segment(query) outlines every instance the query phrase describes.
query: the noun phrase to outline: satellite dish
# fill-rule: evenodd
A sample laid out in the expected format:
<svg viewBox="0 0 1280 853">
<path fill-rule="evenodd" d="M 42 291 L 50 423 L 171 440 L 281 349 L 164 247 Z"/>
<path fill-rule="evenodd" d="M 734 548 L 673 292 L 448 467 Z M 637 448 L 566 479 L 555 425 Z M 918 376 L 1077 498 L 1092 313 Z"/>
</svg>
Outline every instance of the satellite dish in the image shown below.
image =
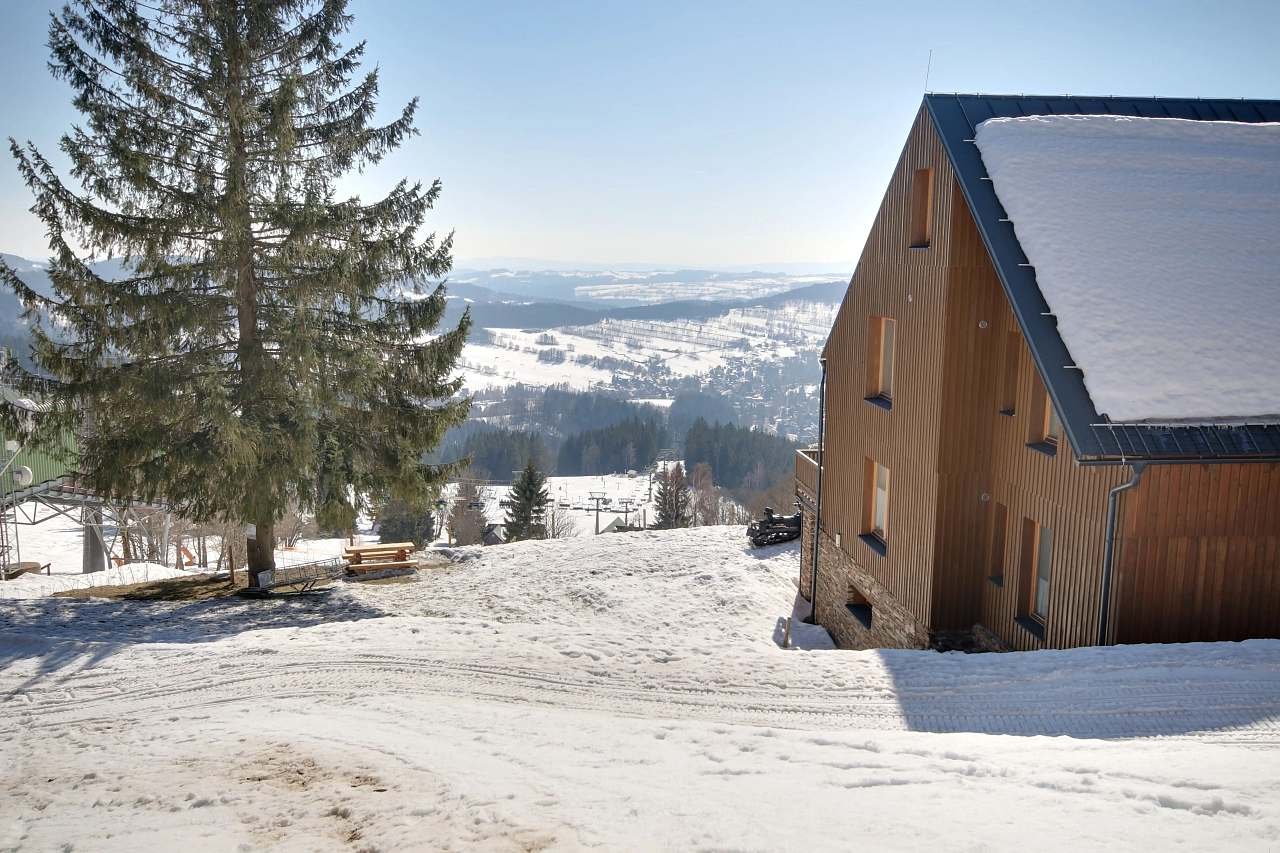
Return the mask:
<svg viewBox="0 0 1280 853">
<path fill-rule="evenodd" d="M 28 466 L 17 466 L 13 469 L 12 474 L 15 484 L 20 487 L 30 486 L 33 481 L 33 472 Z"/>
</svg>

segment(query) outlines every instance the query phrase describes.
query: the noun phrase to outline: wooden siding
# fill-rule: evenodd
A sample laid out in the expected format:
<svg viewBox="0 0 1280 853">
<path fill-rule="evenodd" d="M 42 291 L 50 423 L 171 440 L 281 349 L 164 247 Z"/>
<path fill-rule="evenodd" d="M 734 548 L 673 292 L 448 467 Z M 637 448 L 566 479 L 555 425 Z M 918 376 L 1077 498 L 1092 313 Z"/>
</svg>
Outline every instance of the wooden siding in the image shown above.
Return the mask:
<svg viewBox="0 0 1280 853">
<path fill-rule="evenodd" d="M 803 487 L 810 496 L 816 496 L 818 463 L 817 459 L 819 455 L 817 449 L 807 448 L 797 450 L 795 460 L 795 477 L 798 486 Z"/>
<path fill-rule="evenodd" d="M 886 589 L 921 623 L 927 623 L 931 607 L 939 431 L 949 233 L 946 227 L 955 201 L 953 172 L 926 111 L 916 117 L 825 349 L 828 360 L 826 442 L 828 462 L 824 467 L 822 526 L 830 535 L 841 534 L 842 550 Z M 894 391 L 891 411 L 864 400 L 869 372 L 868 318 L 875 315 L 895 319 Z M 864 461 L 867 457 L 888 467 L 892 481 L 886 553 L 883 557 L 858 539 L 863 527 Z M 917 169 L 933 168 L 932 237 L 929 248 L 910 248 L 912 183 Z"/>
<path fill-rule="evenodd" d="M 1129 466 L 1079 466 L 1064 435 L 1052 454 L 1029 446 L 1033 418 L 1042 418 L 1042 381 L 927 113 L 920 113 L 914 124 L 827 343 L 826 463 L 821 526 L 832 538 L 841 533 L 842 552 L 924 627 L 933 631 L 964 629 L 979 621 L 1010 648 L 1071 647 L 1096 643 L 1109 490 L 1130 478 Z M 1112 620 L 1117 640 L 1128 642 L 1280 635 L 1280 466 L 1274 465 L 1150 466 L 1140 487 L 1122 497 L 1122 527 Z M 1052 529 L 1051 587 L 1043 631 L 1023 627 L 1031 592 L 1020 568 L 1026 519 Z M 864 399 L 871 362 L 870 317 L 896 320 L 894 394 L 889 410 Z M 886 465 L 891 477 L 886 553 L 882 556 L 858 538 L 864 526 L 866 459 Z M 912 182 L 917 169 L 933 168 L 932 231 L 929 249 L 910 249 Z M 994 567 L 990 555 L 996 504 L 1005 507 L 1002 560 Z M 797 468 L 798 481 L 810 480 L 813 471 Z"/>
<path fill-rule="evenodd" d="M 1172 465 L 1148 467 L 1136 489 L 1123 494 L 1116 563 L 1115 602 L 1112 637 L 1116 642 L 1179 642 L 1241 639 L 1280 636 L 1280 465 L 1239 464 L 1235 465 Z"/>
<path fill-rule="evenodd" d="M 1086 468 L 1076 464 L 1065 437 L 1052 456 L 1028 446 L 1031 418 L 1035 417 L 1034 403 L 1041 380 L 1026 342 L 1019 334 L 1015 317 L 967 207 L 958 205 L 951 223 L 954 261 L 948 320 L 947 433 L 953 437 L 944 454 L 944 503 L 939 510 L 938 553 L 951 567 L 939 571 L 938 624 L 960 628 L 975 601 L 977 619 L 1011 648 L 1070 647 L 1094 643 L 1105 539 L 1107 491 L 1128 479 L 1129 469 L 1123 466 Z M 1053 530 L 1053 554 L 1050 598 L 1043 640 L 1018 624 L 1017 617 L 1025 615 L 1030 593 L 1020 572 L 1023 519 L 1030 519 Z M 993 570 L 988 552 L 990 528 L 996 502 L 1006 507 L 1003 572 Z M 1013 415 L 1000 413 L 1009 401 L 1004 390 L 1010 372 L 1016 376 Z M 1018 355 L 1015 366 L 1006 364 L 1010 350 Z M 1003 575 L 1002 586 L 990 580 L 992 575 Z"/>
</svg>

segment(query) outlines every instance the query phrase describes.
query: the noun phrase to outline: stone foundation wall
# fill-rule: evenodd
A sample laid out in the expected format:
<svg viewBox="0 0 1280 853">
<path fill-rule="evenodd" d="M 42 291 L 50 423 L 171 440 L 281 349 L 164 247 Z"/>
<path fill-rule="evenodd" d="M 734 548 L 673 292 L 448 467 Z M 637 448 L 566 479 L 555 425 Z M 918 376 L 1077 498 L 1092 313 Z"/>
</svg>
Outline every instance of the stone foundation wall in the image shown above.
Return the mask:
<svg viewBox="0 0 1280 853">
<path fill-rule="evenodd" d="M 898 603 L 890 591 L 863 570 L 825 532 L 820 536 L 818 584 L 816 610 L 818 623 L 828 630 L 839 647 L 848 649 L 901 648 L 924 649 L 930 647 L 930 636 L 926 627 Z M 851 583 L 870 604 L 869 614 L 864 610 L 859 613 L 850 610 L 848 606 Z M 871 616 L 869 627 L 861 617 Z"/>
<path fill-rule="evenodd" d="M 817 622 L 828 630 L 838 647 L 849 649 L 894 648 L 952 650 L 981 652 L 1009 650 L 996 635 L 984 626 L 975 624 L 971 630 L 932 632 L 898 601 L 889 590 L 864 570 L 824 532 L 819 543 Z M 801 502 L 802 528 L 798 581 L 801 596 L 811 601 L 812 555 L 815 516 L 813 495 L 797 480 L 796 493 Z M 871 606 L 850 610 L 849 605 L 851 585 Z"/>
</svg>

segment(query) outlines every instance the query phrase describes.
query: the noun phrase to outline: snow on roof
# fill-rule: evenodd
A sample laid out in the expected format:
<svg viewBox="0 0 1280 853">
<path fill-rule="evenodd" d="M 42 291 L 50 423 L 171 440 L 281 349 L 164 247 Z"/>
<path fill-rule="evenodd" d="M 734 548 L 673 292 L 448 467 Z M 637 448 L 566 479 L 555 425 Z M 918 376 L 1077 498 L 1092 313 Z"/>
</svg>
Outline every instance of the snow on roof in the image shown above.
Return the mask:
<svg viewBox="0 0 1280 853">
<path fill-rule="evenodd" d="M 1272 417 L 1280 414 L 1280 372 L 1276 358 L 1280 332 L 1280 125 L 1094 115 L 1050 115 L 991 119 L 978 126 L 975 139 L 996 192 L 1013 223 L 1017 239 L 1035 270 L 1036 280 L 1097 409 L 1117 421 Z"/>
</svg>

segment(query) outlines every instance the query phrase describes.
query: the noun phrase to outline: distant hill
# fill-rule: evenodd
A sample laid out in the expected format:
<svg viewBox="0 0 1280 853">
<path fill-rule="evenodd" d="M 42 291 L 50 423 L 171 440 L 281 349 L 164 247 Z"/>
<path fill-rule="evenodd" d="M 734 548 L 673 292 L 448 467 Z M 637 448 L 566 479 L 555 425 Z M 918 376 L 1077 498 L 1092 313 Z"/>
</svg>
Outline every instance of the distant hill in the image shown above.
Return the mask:
<svg viewBox="0 0 1280 853">
<path fill-rule="evenodd" d="M 738 273 L 702 270 L 533 271 L 458 269 L 447 280 L 449 301 L 443 323 L 454 324 L 469 307 L 476 328 L 544 329 L 595 323 L 602 319 L 697 320 L 718 316 L 733 308 L 753 306 L 771 307 L 798 300 L 832 303 L 840 301 L 847 285 L 844 278 L 815 281 L 813 275 L 799 276 L 757 271 Z M 10 291 L 0 286 L 0 343 L 22 351 L 27 336 L 19 301 Z M 0 254 L 28 285 L 40 293 L 52 294 L 52 285 L 42 262 L 10 254 Z M 111 279 L 124 276 L 127 270 L 117 259 L 92 264 L 96 272 Z"/>
<path fill-rule="evenodd" d="M 449 294 L 450 302 L 445 322 L 457 322 L 464 308 L 470 308 L 475 326 L 483 328 L 547 329 L 566 326 L 591 324 L 603 319 L 662 320 L 702 320 L 721 315 L 734 308 L 756 307 L 776 307 L 790 302 L 805 301 L 832 304 L 840 302 L 847 288 L 846 281 L 825 281 L 766 296 L 743 299 L 713 300 L 681 300 L 645 305 L 593 308 L 584 307 L 579 303 L 563 303 L 540 300 L 494 299 L 492 290 L 486 300 L 477 292 L 485 290 L 471 285 L 460 293 L 451 283 Z"/>
<path fill-rule="evenodd" d="M 449 276 L 452 284 L 479 287 L 515 299 L 567 302 L 588 307 L 626 307 L 678 301 L 722 301 L 763 297 L 826 281 L 848 279 L 844 273 L 793 275 L 785 273 L 762 271 L 731 272 L 691 269 L 637 271 L 633 270 L 584 271 L 491 269 L 487 270 L 457 269 Z"/>
</svg>

